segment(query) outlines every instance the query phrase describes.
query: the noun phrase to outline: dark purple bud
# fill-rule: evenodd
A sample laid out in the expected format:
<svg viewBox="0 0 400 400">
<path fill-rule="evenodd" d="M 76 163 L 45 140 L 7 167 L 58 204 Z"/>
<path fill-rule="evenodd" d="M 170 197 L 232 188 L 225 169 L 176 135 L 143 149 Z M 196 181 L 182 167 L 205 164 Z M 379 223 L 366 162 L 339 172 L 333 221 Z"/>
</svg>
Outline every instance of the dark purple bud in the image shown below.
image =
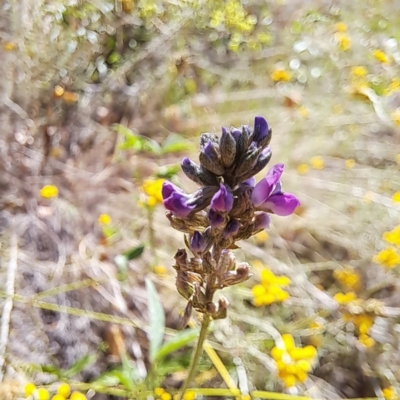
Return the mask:
<svg viewBox="0 0 400 400">
<path fill-rule="evenodd" d="M 233 136 L 223 127 L 222 130 L 222 135 L 220 141 L 220 148 L 221 158 L 222 164 L 226 167 L 230 167 L 234 162 L 236 155 L 236 142 Z"/>
<path fill-rule="evenodd" d="M 192 252 L 197 253 L 201 253 L 205 250 L 207 246 L 207 242 L 205 238 L 200 232 L 196 231 L 193 235 L 190 240 L 190 248 Z"/>
<path fill-rule="evenodd" d="M 241 156 L 239 161 L 235 170 L 235 176 L 241 177 L 249 171 L 251 171 L 256 164 L 258 160 L 259 156 L 261 152 L 261 148 L 258 148 L 255 142 L 252 142 L 247 151 Z"/>
<path fill-rule="evenodd" d="M 267 122 L 263 117 L 259 116 L 256 116 L 254 122 L 254 128 L 253 133 L 252 140 L 257 143 L 258 147 L 264 148 L 264 147 L 268 145 L 271 139 L 271 132 Z"/>
<path fill-rule="evenodd" d="M 211 172 L 206 171 L 191 160 L 186 157 L 181 161 L 181 166 L 183 171 L 189 179 L 200 185 L 205 186 L 209 185 L 210 186 L 217 186 L 218 182 L 215 176 Z"/>
<path fill-rule="evenodd" d="M 249 178 L 256 175 L 257 174 L 268 164 L 270 160 L 272 155 L 270 147 L 268 146 L 263 150 L 259 156 L 257 161 L 254 167 L 248 171 L 240 177 L 240 180 L 245 179 L 247 180 Z"/>
<path fill-rule="evenodd" d="M 203 151 L 200 152 L 199 158 L 201 166 L 207 170 L 219 176 L 224 174 L 225 170 L 224 166 L 222 165 L 217 151 L 214 144 L 209 140 L 204 146 Z"/>
<path fill-rule="evenodd" d="M 269 228 L 271 220 L 271 219 L 268 213 L 264 212 L 258 212 L 260 213 L 256 213 L 254 223 L 254 230 L 257 231 L 261 229 L 264 229 Z"/>
<path fill-rule="evenodd" d="M 162 194 L 164 201 L 164 205 L 167 210 L 171 211 L 172 214 L 177 217 L 184 218 L 188 216 L 194 209 L 195 205 L 188 203 L 190 196 L 188 195 L 179 188 L 168 181 L 164 181 L 162 189 Z"/>
<path fill-rule="evenodd" d="M 233 197 L 232 195 L 223 184 L 220 184 L 220 188 L 214 195 L 211 200 L 210 206 L 213 211 L 218 212 L 228 212 L 232 209 L 233 203 Z"/>
<path fill-rule="evenodd" d="M 210 224 L 212 228 L 216 228 L 222 225 L 225 221 L 225 219 L 223 215 L 211 209 L 210 208 L 208 216 L 209 218 Z"/>
<path fill-rule="evenodd" d="M 232 219 L 226 226 L 223 232 L 223 236 L 225 239 L 235 235 L 239 230 L 240 226 L 240 224 L 237 220 L 233 219 Z"/>
</svg>

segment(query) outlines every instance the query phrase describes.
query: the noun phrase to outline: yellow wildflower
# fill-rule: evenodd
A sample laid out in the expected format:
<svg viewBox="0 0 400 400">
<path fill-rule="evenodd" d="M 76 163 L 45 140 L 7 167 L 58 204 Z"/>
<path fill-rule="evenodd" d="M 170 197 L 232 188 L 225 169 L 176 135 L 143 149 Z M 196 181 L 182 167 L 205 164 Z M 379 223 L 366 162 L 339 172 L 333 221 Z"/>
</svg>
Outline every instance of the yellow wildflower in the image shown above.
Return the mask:
<svg viewBox="0 0 400 400">
<path fill-rule="evenodd" d="M 363 66 L 353 66 L 351 70 L 351 75 L 356 78 L 366 77 L 364 76 L 366 76 L 368 72 L 366 68 Z"/>
<path fill-rule="evenodd" d="M 76 391 L 71 394 L 70 400 L 87 400 L 86 396 L 82 393 Z"/>
<path fill-rule="evenodd" d="M 400 264 L 400 254 L 398 254 L 395 248 L 389 247 L 381 251 L 376 255 L 374 256 L 373 261 L 376 263 L 380 264 L 384 267 L 391 269 L 395 267 Z"/>
<path fill-rule="evenodd" d="M 351 47 L 351 40 L 347 34 L 343 33 L 336 33 L 335 38 L 335 39 L 340 50 L 344 51 L 348 51 Z"/>
<path fill-rule="evenodd" d="M 397 245 L 395 246 L 400 246 L 400 225 L 399 225 L 396 227 L 391 231 L 384 232 L 383 237 L 384 240 L 390 244 Z"/>
<path fill-rule="evenodd" d="M 346 267 L 343 269 L 338 269 L 333 272 L 333 274 L 334 278 L 347 288 L 354 291 L 354 290 L 358 290 L 360 286 L 360 278 L 358 274 L 353 271 L 350 267 Z"/>
<path fill-rule="evenodd" d="M 384 90 L 384 95 L 389 95 L 396 91 L 398 91 L 400 88 L 400 79 L 396 77 L 395 78 L 394 77 L 388 87 Z"/>
<path fill-rule="evenodd" d="M 345 166 L 347 169 L 351 169 L 354 168 L 354 167 L 356 163 L 354 159 L 347 159 L 345 162 Z"/>
<path fill-rule="evenodd" d="M 375 340 L 370 337 L 369 335 L 365 334 L 360 334 L 358 338 L 359 342 L 364 345 L 364 346 L 369 348 L 374 346 L 375 344 Z"/>
<path fill-rule="evenodd" d="M 391 118 L 392 120 L 395 124 L 400 126 L 400 109 L 396 109 L 395 111 L 391 113 Z"/>
<path fill-rule="evenodd" d="M 161 400 L 171 400 L 172 398 L 171 394 L 167 392 L 165 392 L 161 394 L 160 399 Z"/>
<path fill-rule="evenodd" d="M 297 166 L 297 172 L 302 175 L 306 174 L 309 170 L 309 166 L 307 164 L 303 163 Z"/>
<path fill-rule="evenodd" d="M 274 82 L 278 82 L 282 81 L 287 82 L 291 80 L 291 73 L 283 69 L 274 69 L 271 74 L 271 78 Z"/>
<path fill-rule="evenodd" d="M 262 230 L 262 231 L 253 236 L 255 241 L 257 245 L 261 245 L 265 243 L 268 239 L 269 237 L 268 233 L 264 230 Z"/>
<path fill-rule="evenodd" d="M 196 396 L 196 394 L 193 390 L 190 390 L 186 391 L 183 397 L 183 400 L 195 400 Z"/>
<path fill-rule="evenodd" d="M 310 165 L 315 169 L 320 170 L 324 169 L 324 161 L 322 157 L 320 156 L 313 156 L 310 161 Z"/>
<path fill-rule="evenodd" d="M 289 297 L 289 293 L 282 289 L 282 287 L 289 285 L 291 282 L 289 278 L 285 276 L 276 276 L 273 272 L 268 269 L 263 269 L 261 272 L 261 284 L 257 284 L 252 288 L 253 300 L 253 304 L 258 307 L 271 304 L 277 302 L 282 302 Z"/>
<path fill-rule="evenodd" d="M 106 214 L 100 214 L 98 218 L 98 223 L 103 226 L 106 225 L 110 225 L 112 221 L 110 215 Z"/>
<path fill-rule="evenodd" d="M 285 386 L 291 387 L 306 380 L 317 355 L 317 352 L 314 346 L 296 347 L 292 335 L 288 334 L 284 334 L 282 337 L 282 342 L 273 348 L 271 350 L 271 356 L 275 361 L 277 366 L 279 378 L 284 382 Z"/>
<path fill-rule="evenodd" d="M 66 397 L 63 396 L 59 394 L 54 394 L 56 395 L 52 396 L 51 400 L 66 400 Z"/>
<path fill-rule="evenodd" d="M 32 383 L 30 382 L 26 384 L 24 389 L 26 397 L 32 396 L 33 394 L 37 389 L 37 387 Z"/>
<path fill-rule="evenodd" d="M 165 389 L 160 387 L 158 387 L 154 389 L 154 393 L 156 397 L 160 397 L 165 391 Z"/>
<path fill-rule="evenodd" d="M 375 49 L 372 53 L 373 56 L 380 62 L 384 64 L 389 64 L 390 62 L 389 58 L 388 57 L 385 52 L 379 49 Z"/>
<path fill-rule="evenodd" d="M 70 386 L 66 383 L 61 383 L 57 390 L 57 394 L 58 394 L 66 398 L 70 395 Z"/>
<path fill-rule="evenodd" d="M 382 389 L 382 393 L 385 400 L 394 400 L 398 399 L 395 388 L 392 386 Z"/>
<path fill-rule="evenodd" d="M 40 193 L 41 197 L 46 198 L 48 199 L 53 198 L 58 196 L 58 188 L 54 185 L 45 185 L 40 189 Z"/>
<path fill-rule="evenodd" d="M 392 196 L 392 200 L 397 203 L 400 203 L 400 191 L 395 192 Z"/>
<path fill-rule="evenodd" d="M 341 22 L 340 22 L 335 25 L 335 30 L 338 32 L 346 32 L 348 29 L 347 25 L 345 23 Z"/>
<path fill-rule="evenodd" d="M 50 396 L 49 391 L 47 389 L 43 388 L 39 388 L 38 390 L 37 388 L 36 394 L 37 400 L 49 400 Z"/>
<path fill-rule="evenodd" d="M 147 195 L 147 198 L 145 204 L 150 207 L 154 207 L 155 206 L 163 201 L 162 194 L 162 186 L 164 182 L 164 179 L 148 179 L 143 182 L 142 188 L 143 192 Z"/>
<path fill-rule="evenodd" d="M 154 266 L 153 269 L 154 273 L 160 276 L 163 276 L 167 274 L 167 268 L 163 265 L 159 265 L 161 264 Z"/>
<path fill-rule="evenodd" d="M 345 294 L 340 292 L 334 295 L 334 299 L 340 304 L 345 304 L 349 303 L 353 301 L 358 298 L 354 292 L 349 292 Z"/>
</svg>

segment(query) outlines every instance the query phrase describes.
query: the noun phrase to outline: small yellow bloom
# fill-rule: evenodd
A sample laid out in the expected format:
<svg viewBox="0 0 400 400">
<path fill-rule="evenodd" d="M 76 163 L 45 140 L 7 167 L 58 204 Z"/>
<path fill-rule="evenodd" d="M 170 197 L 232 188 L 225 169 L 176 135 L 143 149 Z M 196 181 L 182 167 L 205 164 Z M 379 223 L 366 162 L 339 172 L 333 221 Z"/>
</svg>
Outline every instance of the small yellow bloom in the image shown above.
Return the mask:
<svg viewBox="0 0 400 400">
<path fill-rule="evenodd" d="M 38 400 L 49 400 L 50 396 L 49 391 L 47 389 L 43 388 L 39 388 L 36 393 L 37 399 Z"/>
<path fill-rule="evenodd" d="M 24 389 L 26 397 L 28 397 L 32 395 L 37 388 L 33 383 L 30 382 L 26 384 Z"/>
<path fill-rule="evenodd" d="M 360 278 L 358 274 L 353 271 L 350 267 L 346 267 L 343 269 L 338 269 L 333 272 L 333 277 L 344 286 L 349 289 L 353 290 L 358 290 L 360 286 Z"/>
<path fill-rule="evenodd" d="M 46 198 L 48 199 L 53 198 L 58 196 L 58 188 L 54 185 L 45 185 L 40 189 L 40 193 L 41 197 Z"/>
<path fill-rule="evenodd" d="M 340 292 L 336 294 L 335 293 L 334 299 L 340 304 L 345 304 L 349 303 L 353 301 L 357 298 L 356 294 L 353 292 L 349 292 L 345 294 Z"/>
<path fill-rule="evenodd" d="M 158 387 L 154 389 L 154 392 L 155 396 L 160 397 L 165 391 L 166 390 L 160 387 Z"/>
<path fill-rule="evenodd" d="M 392 196 L 392 201 L 396 203 L 400 203 L 400 191 L 395 192 Z"/>
<path fill-rule="evenodd" d="M 346 32 L 348 29 L 347 25 L 345 23 L 341 22 L 340 22 L 335 25 L 335 30 L 338 32 Z"/>
<path fill-rule="evenodd" d="M 395 388 L 392 386 L 382 389 L 382 393 L 385 400 L 394 400 L 398 399 Z"/>
<path fill-rule="evenodd" d="M 336 33 L 335 38 L 338 46 L 340 50 L 344 51 L 348 51 L 351 47 L 351 40 L 347 34 L 343 33 Z"/>
<path fill-rule="evenodd" d="M 62 395 L 58 394 L 54 394 L 56 395 L 52 396 L 51 400 L 66 400 L 68 396 L 66 397 Z"/>
<path fill-rule="evenodd" d="M 187 391 L 186 391 L 183 397 L 183 400 L 195 400 L 196 396 L 196 393 L 194 391 L 190 390 L 189 390 Z"/>
<path fill-rule="evenodd" d="M 386 95 L 386 96 L 391 94 L 394 92 L 398 91 L 400 88 L 400 79 L 396 77 L 395 78 L 394 77 L 388 87 L 384 90 L 384 95 Z"/>
<path fill-rule="evenodd" d="M 303 163 L 297 166 L 297 172 L 302 175 L 306 174 L 309 170 L 309 166 L 307 164 Z"/>
<path fill-rule="evenodd" d="M 70 391 L 70 386 L 66 383 L 61 383 L 57 390 L 57 394 L 58 394 L 65 397 L 66 398 L 70 395 L 71 389 Z"/>
<path fill-rule="evenodd" d="M 160 399 L 161 400 L 171 400 L 172 398 L 171 394 L 167 392 L 165 392 L 161 394 Z"/>
<path fill-rule="evenodd" d="M 58 98 L 63 96 L 65 91 L 63 87 L 59 85 L 56 85 L 54 88 L 53 93 L 54 97 L 57 97 Z"/>
<path fill-rule="evenodd" d="M 292 76 L 291 73 L 283 69 L 274 69 L 271 74 L 271 78 L 274 82 L 278 82 L 282 81 L 286 82 L 290 81 Z"/>
<path fill-rule="evenodd" d="M 164 179 L 148 179 L 143 182 L 142 188 L 144 192 L 146 195 L 154 197 L 159 203 L 162 203 L 163 199 L 162 194 L 162 186 L 164 182 Z"/>
<path fill-rule="evenodd" d="M 400 265 L 400 254 L 397 253 L 396 249 L 392 247 L 389 247 L 381 251 L 376 255 L 374 256 L 373 261 L 383 266 L 384 267 L 391 269 L 396 267 L 396 266 Z"/>
<path fill-rule="evenodd" d="M 389 58 L 388 57 L 385 52 L 379 49 L 377 49 L 373 51 L 372 54 L 378 61 L 384 64 L 389 64 L 390 62 Z"/>
<path fill-rule="evenodd" d="M 268 239 L 269 237 L 268 233 L 264 230 L 262 230 L 262 231 L 253 236 L 255 241 L 257 245 L 261 245 L 265 243 Z"/>
<path fill-rule="evenodd" d="M 359 78 L 364 77 L 366 76 L 368 72 L 366 68 L 363 66 L 353 66 L 351 70 L 351 75 L 354 77 Z"/>
<path fill-rule="evenodd" d="M 16 48 L 16 44 L 12 42 L 8 42 L 10 41 L 3 43 L 3 47 L 4 51 L 12 51 Z"/>
<path fill-rule="evenodd" d="M 153 270 L 155 274 L 156 274 L 160 276 L 165 276 L 167 273 L 167 268 L 163 265 L 159 265 L 161 264 L 154 266 Z"/>
<path fill-rule="evenodd" d="M 99 224 L 104 226 L 105 225 L 110 225 L 112 221 L 111 217 L 107 214 L 100 214 L 100 216 L 98 218 L 98 222 Z"/>
<path fill-rule="evenodd" d="M 315 169 L 320 170 L 324 169 L 324 161 L 322 157 L 320 156 L 313 156 L 310 161 L 310 165 Z"/>
<path fill-rule="evenodd" d="M 375 344 L 375 340 L 371 338 L 371 337 L 366 334 L 360 334 L 358 340 L 359 338 L 359 342 L 364 345 L 364 346 L 369 348 L 374 346 Z"/>
<path fill-rule="evenodd" d="M 391 231 L 384 232 L 383 237 L 384 240 L 389 243 L 400 247 L 400 225 L 399 225 L 396 227 Z"/>
<path fill-rule="evenodd" d="M 347 159 L 345 162 L 345 166 L 347 169 L 351 169 L 354 168 L 354 167 L 356 163 L 354 159 Z"/>
<path fill-rule="evenodd" d="M 76 391 L 72 393 L 70 397 L 70 400 L 87 400 L 86 396 L 82 393 L 80 392 L 76 392 Z"/>
<path fill-rule="evenodd" d="M 397 110 L 391 113 L 390 115 L 392 120 L 395 124 L 400 126 L 400 109 L 397 109 Z"/>
</svg>

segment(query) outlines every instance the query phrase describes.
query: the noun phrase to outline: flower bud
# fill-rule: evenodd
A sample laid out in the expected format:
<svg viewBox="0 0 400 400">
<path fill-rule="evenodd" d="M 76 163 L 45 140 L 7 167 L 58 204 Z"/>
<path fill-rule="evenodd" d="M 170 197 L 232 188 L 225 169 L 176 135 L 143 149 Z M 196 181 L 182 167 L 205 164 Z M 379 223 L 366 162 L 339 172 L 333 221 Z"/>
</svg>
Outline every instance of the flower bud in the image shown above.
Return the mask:
<svg viewBox="0 0 400 400">
<path fill-rule="evenodd" d="M 225 217 L 220 213 L 217 212 L 212 209 L 210 209 L 208 216 L 210 224 L 211 227 L 214 228 L 220 227 L 225 221 Z"/>
<path fill-rule="evenodd" d="M 200 232 L 196 231 L 193 235 L 190 240 L 190 250 L 195 253 L 201 253 L 206 249 L 207 245 L 207 243 L 204 237 Z"/>
<path fill-rule="evenodd" d="M 203 151 L 200 152 L 199 158 L 201 166 L 207 170 L 210 171 L 216 175 L 220 176 L 224 174 L 225 169 L 221 163 L 218 153 L 214 145 L 209 141 L 204 147 Z"/>
<path fill-rule="evenodd" d="M 248 149 L 241 158 L 237 165 L 237 166 L 234 172 L 235 173 L 235 177 L 240 177 L 247 173 L 249 171 L 253 169 L 257 162 L 260 154 L 262 150 L 258 148 L 255 142 L 252 142 Z"/>
<path fill-rule="evenodd" d="M 268 213 L 262 212 L 260 212 L 255 215 L 254 224 L 254 231 L 259 231 L 257 230 L 269 228 L 271 220 L 271 219 Z"/>
<path fill-rule="evenodd" d="M 225 185 L 221 184 L 220 183 L 220 188 L 214 195 L 211 200 L 210 206 L 213 211 L 218 212 L 225 213 L 223 212 L 228 212 L 232 209 L 233 203 L 233 198 L 232 194 L 228 191 Z"/>
<path fill-rule="evenodd" d="M 233 236 L 238 232 L 240 227 L 240 223 L 237 220 L 233 219 L 229 221 L 229 222 L 226 226 L 223 232 L 223 236 L 225 239 Z"/>
<path fill-rule="evenodd" d="M 223 127 L 222 130 L 222 135 L 220 141 L 220 148 L 221 158 L 222 164 L 226 167 L 230 167 L 234 162 L 236 155 L 236 144 L 235 140 L 231 134 Z"/>
<path fill-rule="evenodd" d="M 199 166 L 191 160 L 186 157 L 182 160 L 181 165 L 182 169 L 186 176 L 194 182 L 202 186 L 217 186 L 218 182 L 215 176 L 211 173 L 205 170 Z"/>
<path fill-rule="evenodd" d="M 225 287 L 230 286 L 241 283 L 247 280 L 251 277 L 249 264 L 245 263 L 240 263 L 237 267 L 235 271 L 230 271 L 226 273 L 222 276 L 221 282 L 221 287 Z"/>
<path fill-rule="evenodd" d="M 218 263 L 217 272 L 218 275 L 222 275 L 227 272 L 232 270 L 236 267 L 235 266 L 236 259 L 232 251 L 225 249 L 221 252 L 221 255 Z"/>
<path fill-rule="evenodd" d="M 244 173 L 240 177 L 240 181 L 247 180 L 252 177 L 259 173 L 269 162 L 272 156 L 272 153 L 269 146 L 262 151 L 257 160 L 253 168 Z"/>
<path fill-rule="evenodd" d="M 162 196 L 164 200 L 163 203 L 167 210 L 171 211 L 174 215 L 178 217 L 183 218 L 187 217 L 194 209 L 195 205 L 188 204 L 190 197 L 182 190 L 168 181 L 164 181 L 162 188 Z"/>
<path fill-rule="evenodd" d="M 265 148 L 269 143 L 271 139 L 272 133 L 269 127 L 267 122 L 263 117 L 259 116 L 256 116 L 254 122 L 254 127 L 252 137 L 252 141 L 254 141 L 257 145 L 257 146 L 261 148 Z"/>
</svg>

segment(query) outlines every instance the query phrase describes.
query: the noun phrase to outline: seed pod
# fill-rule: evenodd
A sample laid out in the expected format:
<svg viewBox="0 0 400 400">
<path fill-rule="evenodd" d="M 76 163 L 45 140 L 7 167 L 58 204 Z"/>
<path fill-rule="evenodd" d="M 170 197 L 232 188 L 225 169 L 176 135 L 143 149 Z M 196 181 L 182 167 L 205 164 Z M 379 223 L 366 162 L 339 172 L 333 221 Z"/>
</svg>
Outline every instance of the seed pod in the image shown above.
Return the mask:
<svg viewBox="0 0 400 400">
<path fill-rule="evenodd" d="M 188 324 L 192 314 L 193 306 L 193 302 L 190 300 L 189 300 L 184 312 L 184 314 L 182 320 L 182 327 L 184 330 Z"/>
</svg>

